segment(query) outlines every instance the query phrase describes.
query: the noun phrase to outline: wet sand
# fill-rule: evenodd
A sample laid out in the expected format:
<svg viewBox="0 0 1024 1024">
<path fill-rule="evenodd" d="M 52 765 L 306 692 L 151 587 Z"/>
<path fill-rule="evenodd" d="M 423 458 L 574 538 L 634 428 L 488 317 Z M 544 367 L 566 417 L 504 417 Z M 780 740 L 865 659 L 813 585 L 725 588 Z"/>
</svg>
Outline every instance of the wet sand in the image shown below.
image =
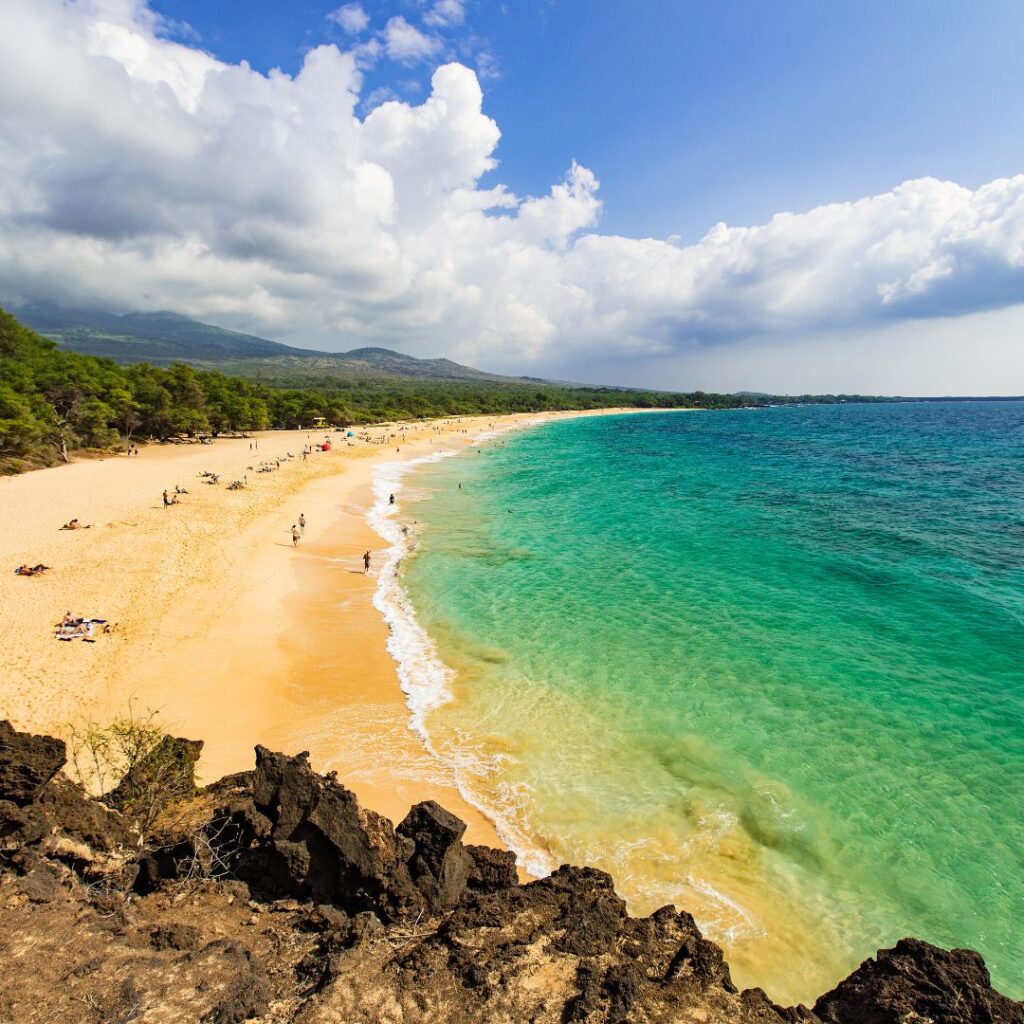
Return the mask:
<svg viewBox="0 0 1024 1024">
<path fill-rule="evenodd" d="M 199 770 L 204 781 L 251 767 L 257 742 L 291 754 L 308 749 L 315 770 L 336 772 L 364 803 L 398 821 L 418 800 L 435 799 L 468 822 L 467 841 L 499 844 L 491 824 L 460 797 L 449 770 L 426 752 L 410 729 L 393 661 L 386 650 L 387 628 L 372 603 L 384 542 L 366 523 L 374 465 L 462 447 L 491 425 L 508 428 L 571 414 L 479 418 L 369 429 L 373 440 L 398 435 L 383 445 L 329 435 L 341 446 L 301 459 L 302 446 L 323 439 L 325 431 L 265 432 L 248 439 L 218 439 L 213 445 L 147 446 L 138 457 L 113 456 L 0 479 L 0 712 L 18 728 L 64 733 L 69 722 L 98 721 L 157 710 L 164 729 L 206 742 Z M 52 627 L 66 611 L 110 620 L 111 629 L 92 644 L 54 640 Z M 44 576 L 23 579 L 12 573 L 22 562 L 53 565 Z M 178 484 L 190 491 L 175 508 L 163 508 L 160 493 Z M 254 473 L 257 462 L 290 453 L 274 473 Z M 306 533 L 293 550 L 289 529 L 305 513 Z M 93 528 L 74 532 L 59 530 L 74 515 Z M 197 474 L 206 469 L 223 474 L 219 486 L 206 485 Z M 369 576 L 362 573 L 362 552 L 369 549 L 377 555 Z M 247 473 L 247 489 L 229 493 L 225 484 Z"/>
</svg>

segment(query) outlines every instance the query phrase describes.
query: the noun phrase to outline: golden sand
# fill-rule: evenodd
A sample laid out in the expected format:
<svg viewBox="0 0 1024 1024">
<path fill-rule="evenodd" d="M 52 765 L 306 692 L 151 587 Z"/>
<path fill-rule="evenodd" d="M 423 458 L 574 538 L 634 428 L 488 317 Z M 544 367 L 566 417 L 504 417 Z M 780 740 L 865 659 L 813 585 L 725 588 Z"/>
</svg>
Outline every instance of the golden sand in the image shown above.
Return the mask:
<svg viewBox="0 0 1024 1024">
<path fill-rule="evenodd" d="M 246 439 L 219 439 L 211 445 L 147 446 L 138 457 L 117 455 L 0 479 L 0 718 L 9 718 L 17 728 L 62 733 L 70 722 L 99 721 L 157 710 L 164 729 L 206 741 L 200 771 L 205 781 L 251 767 L 257 742 L 291 754 L 308 749 L 315 770 L 335 770 L 364 803 L 398 821 L 418 800 L 435 799 L 468 822 L 467 841 L 499 844 L 491 824 L 458 795 L 450 770 L 426 752 L 410 729 L 393 661 L 386 650 L 387 627 L 371 603 L 377 580 L 362 573 L 362 552 L 385 546 L 366 521 L 374 465 L 465 445 L 484 429 L 535 423 L 552 416 L 481 417 L 368 430 L 377 444 L 330 434 L 337 447 L 302 458 L 303 446 L 323 439 L 324 431 L 265 432 Z M 112 632 L 97 634 L 95 643 L 57 641 L 52 627 L 66 612 L 109 620 Z M 24 579 L 14 574 L 16 566 L 40 562 L 54 567 L 44 575 Z M 161 493 L 178 485 L 189 491 L 176 507 L 164 508 Z M 281 469 L 265 475 L 247 467 L 280 457 Z M 306 532 L 294 550 L 290 530 L 304 512 Z M 73 532 L 59 529 L 74 516 L 92 528 Z M 209 485 L 198 476 L 205 469 L 222 475 L 220 485 Z M 249 486 L 233 493 L 224 485 L 245 474 Z"/>
</svg>

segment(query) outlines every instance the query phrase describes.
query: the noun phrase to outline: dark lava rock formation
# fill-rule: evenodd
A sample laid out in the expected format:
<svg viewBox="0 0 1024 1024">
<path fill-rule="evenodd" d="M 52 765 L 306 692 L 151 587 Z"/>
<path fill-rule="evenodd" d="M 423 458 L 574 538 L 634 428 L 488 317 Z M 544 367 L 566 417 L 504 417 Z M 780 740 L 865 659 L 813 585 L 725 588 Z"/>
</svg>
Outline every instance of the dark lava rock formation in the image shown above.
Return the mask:
<svg viewBox="0 0 1024 1024">
<path fill-rule="evenodd" d="M 960 1024 L 975 1022 L 1010 1022 L 1024 1024 L 1024 1004 L 1013 1002 L 992 989 L 988 971 L 979 953 L 964 949 L 944 950 L 915 939 L 901 939 L 893 949 L 881 950 L 874 959 L 869 959 L 832 991 L 817 1001 L 815 1011 L 825 1024 L 919 1024 L 926 1021 Z"/>
<path fill-rule="evenodd" d="M 194 792 L 190 778 L 199 745 L 168 737 L 158 762 L 180 768 L 154 831 L 143 834 L 131 808 L 150 806 L 156 762 L 144 765 L 105 801 L 91 799 L 61 773 L 64 745 L 54 738 L 27 736 L 0 722 L 0 1021 L 20 1024 L 166 1022 L 313 1024 L 658 1024 L 687 1021 L 709 1024 L 1024 1024 L 1024 1006 L 995 993 L 980 955 L 906 939 L 867 962 L 811 1008 L 777 1006 L 760 989 L 738 991 L 719 947 L 704 938 L 690 915 L 668 906 L 643 919 L 630 918 L 608 875 L 593 869 L 564 866 L 547 878 L 520 885 L 512 853 L 462 844 L 465 824 L 433 802 L 420 803 L 398 826 L 364 807 L 334 777 L 312 773 L 305 754 L 292 758 L 257 747 L 255 769 Z"/>
</svg>

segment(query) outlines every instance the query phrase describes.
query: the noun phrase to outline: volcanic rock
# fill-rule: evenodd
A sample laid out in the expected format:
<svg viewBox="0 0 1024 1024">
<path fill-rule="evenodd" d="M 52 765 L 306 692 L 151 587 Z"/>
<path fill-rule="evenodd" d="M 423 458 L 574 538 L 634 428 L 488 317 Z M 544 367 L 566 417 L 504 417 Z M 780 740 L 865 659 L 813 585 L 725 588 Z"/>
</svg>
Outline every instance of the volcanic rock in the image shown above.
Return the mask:
<svg viewBox="0 0 1024 1024">
<path fill-rule="evenodd" d="M 408 865 L 416 850 L 414 841 L 396 833 L 389 819 L 361 807 L 354 794 L 334 780 L 312 773 L 306 752 L 290 758 L 258 746 L 253 784 L 253 807 L 270 822 L 269 836 L 238 857 L 237 872 L 242 879 L 277 896 L 288 896 L 340 907 L 353 915 L 361 911 L 373 911 L 388 921 L 424 908 L 427 901 L 413 882 Z M 256 829 L 249 816 L 248 827 Z"/>
<path fill-rule="evenodd" d="M 962 949 L 945 950 L 920 940 L 905 937 L 890 949 L 880 950 L 875 958 L 864 961 L 856 971 L 815 1004 L 815 1011 L 826 1024 L 1024 1024 L 1024 1004 L 1011 1001 L 992 989 L 989 973 L 981 956 L 974 951 Z"/>
<path fill-rule="evenodd" d="M 414 806 L 396 829 L 398 834 L 411 840 L 415 845 L 415 851 L 409 861 L 409 871 L 416 885 L 423 894 L 429 908 L 435 910 L 452 907 L 460 900 L 466 888 L 468 877 L 476 863 L 462 846 L 461 839 L 466 829 L 466 824 L 433 801 L 427 801 Z"/>
<path fill-rule="evenodd" d="M 16 731 L 8 720 L 0 720 L 0 799 L 22 807 L 33 801 L 43 788 L 54 776 L 66 762 L 66 747 L 62 740 L 47 735 L 33 735 Z"/>
</svg>

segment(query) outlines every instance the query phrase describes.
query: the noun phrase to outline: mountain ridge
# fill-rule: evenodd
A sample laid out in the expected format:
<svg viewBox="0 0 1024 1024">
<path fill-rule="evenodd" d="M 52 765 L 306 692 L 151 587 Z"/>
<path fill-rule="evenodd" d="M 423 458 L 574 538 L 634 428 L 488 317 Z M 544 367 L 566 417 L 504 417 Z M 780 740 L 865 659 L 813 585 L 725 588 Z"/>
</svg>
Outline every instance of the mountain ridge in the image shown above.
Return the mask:
<svg viewBox="0 0 1024 1024">
<path fill-rule="evenodd" d="M 113 313 L 107 311 L 58 306 L 54 303 L 32 302 L 13 309 L 22 322 L 67 350 L 129 363 L 145 362 L 162 367 L 179 361 L 202 368 L 246 373 L 260 378 L 285 373 L 301 377 L 373 377 L 501 383 L 520 386 L 533 383 L 553 383 L 537 377 L 513 377 L 490 373 L 443 358 L 419 358 L 380 346 L 365 346 L 337 353 L 293 346 L 199 321 L 172 311 Z"/>
</svg>

